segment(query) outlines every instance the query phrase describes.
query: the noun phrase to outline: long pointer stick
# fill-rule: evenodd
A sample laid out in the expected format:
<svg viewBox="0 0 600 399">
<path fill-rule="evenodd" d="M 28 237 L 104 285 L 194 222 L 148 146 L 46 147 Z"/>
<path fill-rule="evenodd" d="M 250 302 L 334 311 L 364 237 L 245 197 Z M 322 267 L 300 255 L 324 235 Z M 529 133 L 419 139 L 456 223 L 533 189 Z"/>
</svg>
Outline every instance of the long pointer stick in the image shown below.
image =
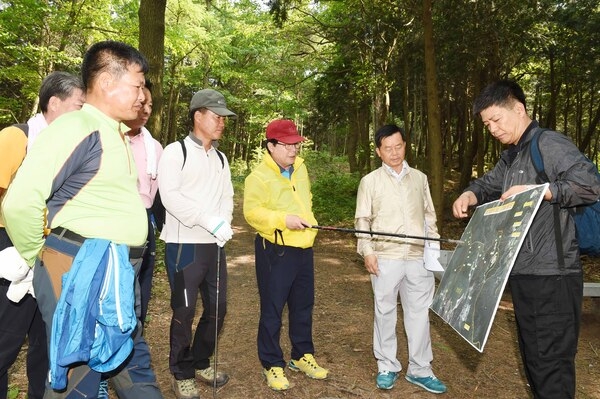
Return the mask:
<svg viewBox="0 0 600 399">
<path fill-rule="evenodd" d="M 435 238 L 419 236 L 415 236 L 403 234 L 383 232 L 360 230 L 345 228 L 326 226 L 313 225 L 307 227 L 320 230 L 335 231 L 351 233 L 358 233 L 374 235 L 387 236 L 403 238 L 427 240 L 445 242 L 457 244 L 463 244 L 465 241 L 442 238 Z"/>
</svg>

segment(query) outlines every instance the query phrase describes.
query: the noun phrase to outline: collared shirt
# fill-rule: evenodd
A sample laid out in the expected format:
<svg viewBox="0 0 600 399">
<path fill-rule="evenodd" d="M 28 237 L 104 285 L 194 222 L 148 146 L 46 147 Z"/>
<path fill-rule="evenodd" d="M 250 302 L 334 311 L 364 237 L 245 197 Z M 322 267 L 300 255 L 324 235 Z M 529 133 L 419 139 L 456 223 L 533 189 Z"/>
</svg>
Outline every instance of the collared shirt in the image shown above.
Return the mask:
<svg viewBox="0 0 600 399">
<path fill-rule="evenodd" d="M 14 126 L 10 126 L 0 131 L 0 158 L 3 162 L 0 162 L 0 188 L 6 189 L 9 185 L 26 155 L 27 150 L 42 130 L 48 126 L 45 117 L 40 112 L 28 120 L 28 133 L 26 136 L 21 129 Z M 1 208 L 0 210 L 0 228 L 4 225 Z M 0 196 L 0 203 L 3 197 L 4 196 Z"/>
<path fill-rule="evenodd" d="M 25 156 L 27 144 L 27 137 L 22 130 L 14 126 L 10 126 L 0 130 L 0 188 L 7 189 L 15 175 Z M 3 221 L 2 212 L 0 209 L 0 227 L 3 227 Z M 3 194 L 0 198 L 0 202 L 3 198 Z"/>
<path fill-rule="evenodd" d="M 397 173 L 391 168 L 384 164 L 361 179 L 357 194 L 357 202 L 355 214 L 355 228 L 359 230 L 376 231 L 424 237 L 439 238 L 436 223 L 436 216 L 430 192 L 426 175 L 418 170 L 404 165 L 401 173 Z M 415 260 L 423 258 L 424 244 L 423 239 L 408 239 L 392 237 L 363 235 L 359 234 L 357 244 L 357 252 L 364 257 L 373 254 L 384 258 L 393 259 Z"/>
<path fill-rule="evenodd" d="M 47 207 L 47 221 L 50 228 L 63 227 L 87 238 L 103 238 L 119 244 L 138 246 L 145 242 L 147 235 L 147 215 L 137 190 L 137 172 L 131 151 L 121 134 L 127 128 L 88 103 L 80 110 L 63 114 L 45 129 L 25 158 L 2 203 L 7 230 L 15 246 L 29 265 L 33 265 L 36 257 L 43 245 L 44 212 Z"/>
<path fill-rule="evenodd" d="M 381 164 L 388 170 L 388 171 L 397 181 L 401 181 L 403 177 L 407 175 L 409 172 L 409 166 L 406 160 L 404 160 L 402 169 L 399 173 L 395 171 L 392 167 L 384 163 Z"/>
<path fill-rule="evenodd" d="M 287 168 L 284 168 L 278 165 L 280 169 L 280 173 L 283 174 L 281 175 L 288 179 L 291 179 L 291 176 L 294 171 L 294 167 L 295 166 L 291 165 Z"/>
<path fill-rule="evenodd" d="M 127 136 L 138 172 L 138 180 L 137 185 L 140 196 L 146 208 L 151 208 L 158 188 L 158 179 L 153 179 L 151 175 L 147 173 L 147 153 L 144 135 L 140 129 L 140 133 L 133 136 Z M 152 139 L 156 156 L 156 162 L 158 163 L 163 150 L 158 140 Z"/>
<path fill-rule="evenodd" d="M 271 242 L 275 243 L 275 230 L 280 230 L 286 246 L 305 248 L 312 247 L 317 233 L 316 229 L 291 230 L 286 227 L 286 216 L 290 214 L 299 216 L 312 225 L 318 225 L 312 210 L 312 196 L 310 182 L 306 166 L 302 158 L 296 157 L 294 165 L 294 172 L 289 180 L 281 174 L 281 169 L 265 150 L 262 161 L 245 179 L 243 212 L 246 220 L 262 237 Z"/>
<path fill-rule="evenodd" d="M 199 139 L 191 134 L 184 139 L 186 151 L 185 166 L 183 151 L 179 142 L 175 142 L 166 146 L 161 157 L 158 168 L 158 179 L 161 198 L 166 210 L 165 224 L 161 232 L 160 238 L 167 243 L 215 243 L 216 239 L 209 230 L 210 224 L 214 217 L 219 217 L 230 223 L 232 219 L 233 207 L 233 186 L 231 180 L 231 175 L 227 159 L 223 154 L 223 162 L 217 153 L 214 142 L 207 152 Z"/>
</svg>

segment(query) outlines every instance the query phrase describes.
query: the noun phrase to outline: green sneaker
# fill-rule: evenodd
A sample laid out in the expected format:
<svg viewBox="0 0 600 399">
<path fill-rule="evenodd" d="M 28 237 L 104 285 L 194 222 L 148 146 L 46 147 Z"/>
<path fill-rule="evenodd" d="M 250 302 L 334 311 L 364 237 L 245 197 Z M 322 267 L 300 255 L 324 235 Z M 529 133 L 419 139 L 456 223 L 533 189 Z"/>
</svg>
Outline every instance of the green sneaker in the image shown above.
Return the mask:
<svg viewBox="0 0 600 399">
<path fill-rule="evenodd" d="M 311 378 L 316 379 L 323 379 L 327 378 L 328 370 L 319 366 L 314 358 L 312 354 L 304 354 L 303 357 L 297 360 L 289 360 L 288 366 L 291 370 L 296 371 L 301 371 Z"/>
</svg>

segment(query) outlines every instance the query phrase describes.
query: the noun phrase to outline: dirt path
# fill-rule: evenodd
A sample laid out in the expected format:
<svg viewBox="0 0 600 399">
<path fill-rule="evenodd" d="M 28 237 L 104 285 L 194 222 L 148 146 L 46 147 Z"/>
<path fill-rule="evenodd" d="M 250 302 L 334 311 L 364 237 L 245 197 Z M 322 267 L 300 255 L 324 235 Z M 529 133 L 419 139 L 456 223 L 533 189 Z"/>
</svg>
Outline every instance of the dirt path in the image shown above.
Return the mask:
<svg viewBox="0 0 600 399">
<path fill-rule="evenodd" d="M 402 377 L 392 391 L 382 391 L 375 388 L 376 363 L 372 353 L 372 327 L 373 301 L 369 279 L 355 250 L 355 243 L 351 236 L 320 231 L 315 247 L 316 303 L 314 311 L 314 337 L 317 360 L 331 371 L 327 381 L 315 381 L 292 372 L 287 372 L 292 386 L 287 392 L 279 393 L 270 390 L 263 380 L 256 350 L 256 333 L 259 314 L 258 299 L 254 269 L 253 246 L 254 233 L 242 218 L 239 205 L 234 218 L 235 236 L 227 246 L 229 281 L 228 313 L 219 347 L 219 368 L 231 374 L 231 381 L 218 391 L 218 398 L 279 398 L 284 397 L 310 399 L 353 398 L 428 398 L 435 396 L 409 384 Z M 508 297 L 508 308 L 498 310 L 484 353 L 480 354 L 432 312 L 431 317 L 434 358 L 434 373 L 448 385 L 449 392 L 441 397 L 452 398 L 488 398 L 501 399 L 529 398 L 528 390 L 521 368 L 516 341 L 514 318 Z M 593 312 L 590 298 L 586 302 L 578 358 L 578 399 L 600 398 L 600 312 Z M 156 275 L 155 294 L 150 311 L 152 318 L 147 330 L 147 337 L 151 347 L 153 362 L 166 398 L 175 398 L 169 388 L 170 376 L 168 370 L 168 328 L 170 316 L 168 304 L 168 287 L 164 272 Z M 399 358 L 405 368 L 407 360 L 406 342 L 399 322 Z M 285 323 L 282 333 L 282 345 L 288 357 L 290 349 Z M 214 392 L 208 387 L 201 386 L 201 398 L 212 398 Z"/>
<path fill-rule="evenodd" d="M 340 233 L 320 232 L 315 246 L 316 302 L 314 310 L 314 340 L 318 362 L 330 370 L 330 378 L 324 381 L 316 381 L 291 372 L 287 373 L 292 386 L 287 392 L 279 393 L 270 390 L 263 380 L 256 350 L 256 333 L 259 314 L 258 299 L 254 269 L 253 244 L 254 233 L 241 216 L 241 206 L 237 206 L 234 220 L 235 236 L 227 246 L 229 281 L 228 313 L 219 347 L 219 369 L 231 374 L 230 383 L 218 390 L 218 398 L 226 399 L 281 398 L 307 399 L 378 398 L 431 398 L 435 396 L 412 385 L 401 378 L 392 391 L 382 391 L 375 388 L 376 363 L 372 353 L 372 329 L 373 301 L 369 279 L 355 250 L 355 243 L 352 237 Z M 518 354 L 514 317 L 510 308 L 510 298 L 506 298 L 505 305 L 498 311 L 484 352 L 480 354 L 437 316 L 431 312 L 434 371 L 448 386 L 448 393 L 439 397 L 458 399 L 477 398 L 512 399 L 529 397 Z M 160 267 L 154 279 L 153 296 L 149 311 L 150 318 L 145 335 L 151 348 L 153 366 L 166 399 L 173 399 L 168 364 L 170 309 L 168 284 L 164 268 Z M 578 399 L 600 398 L 600 312 L 590 298 L 586 298 L 578 357 Z M 20 390 L 19 398 L 24 398 L 26 376 L 21 355 L 18 365 L 11 371 L 11 384 L 16 384 Z M 405 368 L 407 363 L 406 343 L 399 313 L 399 358 Z M 287 355 L 290 350 L 285 323 L 281 342 Z M 209 386 L 201 386 L 201 399 L 212 398 L 213 393 Z M 157 259 L 162 263 L 162 254 Z"/>
</svg>

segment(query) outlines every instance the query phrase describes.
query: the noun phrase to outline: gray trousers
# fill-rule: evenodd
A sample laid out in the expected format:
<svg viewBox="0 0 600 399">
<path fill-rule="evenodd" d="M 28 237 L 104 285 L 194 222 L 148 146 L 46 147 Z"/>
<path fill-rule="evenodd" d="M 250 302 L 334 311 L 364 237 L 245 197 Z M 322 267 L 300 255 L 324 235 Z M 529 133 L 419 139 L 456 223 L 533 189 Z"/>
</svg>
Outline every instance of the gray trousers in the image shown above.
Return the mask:
<svg viewBox="0 0 600 399">
<path fill-rule="evenodd" d="M 371 279 L 374 295 L 374 325 L 373 346 L 374 354 L 377 360 L 378 372 L 387 371 L 399 372 L 403 368 L 397 357 L 397 336 L 396 332 L 398 295 L 400 297 L 404 318 L 404 327 L 408 343 L 408 352 L 409 356 L 407 374 L 418 377 L 434 376 L 430 365 L 433 358 L 431 343 L 429 319 L 429 307 L 432 301 L 434 293 L 434 274 L 423 267 L 423 260 L 405 260 L 384 259 L 378 257 L 379 276 L 372 275 Z"/>
</svg>

